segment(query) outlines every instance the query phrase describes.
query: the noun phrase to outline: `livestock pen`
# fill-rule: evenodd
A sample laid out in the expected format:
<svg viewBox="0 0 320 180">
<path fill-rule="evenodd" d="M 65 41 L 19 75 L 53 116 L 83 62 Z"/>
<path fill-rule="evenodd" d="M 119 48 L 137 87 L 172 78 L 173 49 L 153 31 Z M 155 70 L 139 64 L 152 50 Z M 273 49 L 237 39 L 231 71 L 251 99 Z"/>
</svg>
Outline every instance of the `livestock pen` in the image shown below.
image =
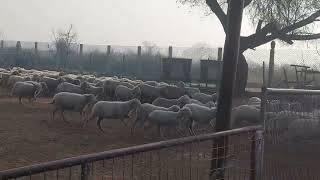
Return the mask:
<svg viewBox="0 0 320 180">
<path fill-rule="evenodd" d="M 122 179 L 201 179 L 208 179 L 210 172 L 225 171 L 225 179 L 259 179 L 261 171 L 261 165 L 260 160 L 263 147 L 263 132 L 260 126 L 253 126 L 221 132 L 169 140 L 126 148 L 86 155 L 34 165 L 2 171 L 0 173 L 0 179 L 15 179 L 19 178 L 30 179 L 79 179 L 83 180 L 94 179 Z M 219 139 L 229 139 L 228 144 L 226 143 L 221 147 L 212 147 L 212 142 Z M 222 169 L 215 169 L 213 163 L 218 159 L 225 159 L 225 163 Z M 219 152 L 222 148 L 224 153 L 218 155 L 212 152 Z"/>
<path fill-rule="evenodd" d="M 320 179 L 320 174 L 318 166 L 318 158 L 320 150 L 320 100 L 320 90 L 286 89 L 263 88 L 262 109 L 261 117 L 264 121 L 265 135 L 264 166 L 264 179 L 279 179 L 283 180 L 306 179 Z"/>
</svg>

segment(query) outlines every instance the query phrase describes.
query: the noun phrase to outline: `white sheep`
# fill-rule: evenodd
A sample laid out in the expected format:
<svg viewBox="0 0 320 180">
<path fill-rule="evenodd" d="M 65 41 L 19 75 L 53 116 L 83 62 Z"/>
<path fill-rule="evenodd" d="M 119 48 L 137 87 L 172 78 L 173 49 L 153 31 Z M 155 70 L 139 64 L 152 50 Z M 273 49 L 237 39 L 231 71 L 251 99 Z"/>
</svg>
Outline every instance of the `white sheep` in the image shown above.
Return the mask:
<svg viewBox="0 0 320 180">
<path fill-rule="evenodd" d="M 45 85 L 47 85 L 50 92 L 50 93 L 54 93 L 55 90 L 60 83 L 62 83 L 63 79 L 61 78 L 57 79 L 45 76 L 40 78 L 40 82 L 43 82 L 47 84 Z"/>
<path fill-rule="evenodd" d="M 120 81 L 109 79 L 107 80 L 105 80 L 103 84 L 103 91 L 105 94 L 106 95 L 109 97 L 113 98 L 114 96 L 116 87 L 120 84 Z"/>
<path fill-rule="evenodd" d="M 190 122 L 190 118 L 192 117 L 192 113 L 190 109 L 185 107 L 176 112 L 159 110 L 156 110 L 150 113 L 148 117 L 149 122 L 154 125 L 156 125 L 158 126 L 159 134 L 160 134 L 163 139 L 164 137 L 162 132 L 162 128 L 165 127 L 174 127 L 179 133 L 179 129 L 182 129 L 187 128 Z"/>
<path fill-rule="evenodd" d="M 137 99 L 131 99 L 133 100 L 123 102 L 115 101 L 100 101 L 95 104 L 92 109 L 90 118 L 88 119 L 87 119 L 86 123 L 90 120 L 98 117 L 97 125 L 102 132 L 104 132 L 104 131 L 101 126 L 101 123 L 104 118 L 119 119 L 123 122 L 125 126 L 127 126 L 125 120 L 124 122 L 124 118 L 128 117 L 131 113 L 137 110 L 141 104 L 139 100 Z"/>
<path fill-rule="evenodd" d="M 179 98 L 184 95 L 187 95 L 187 91 L 184 87 L 180 88 L 182 87 L 172 86 L 171 85 L 169 86 L 162 87 L 161 96 L 166 98 L 169 99 L 175 99 Z"/>
<path fill-rule="evenodd" d="M 140 88 L 141 92 L 141 98 L 143 102 L 150 102 L 150 103 L 156 99 L 157 98 L 161 96 L 161 92 L 163 89 L 163 87 L 155 87 L 144 83 L 137 86 Z"/>
<path fill-rule="evenodd" d="M 16 75 L 10 75 L 10 77 L 8 79 L 7 84 L 9 88 L 13 87 L 13 85 L 17 82 L 21 82 L 25 81 L 25 77 L 20 76 Z"/>
<path fill-rule="evenodd" d="M 258 107 L 247 105 L 241 105 L 232 109 L 231 117 L 231 121 L 230 126 L 233 128 L 238 128 L 243 127 L 249 125 L 254 125 L 261 124 L 260 119 L 260 109 L 256 108 Z"/>
<path fill-rule="evenodd" d="M 247 105 L 248 103 L 248 105 L 252 105 L 257 107 L 261 106 L 261 99 L 257 97 L 253 97 L 249 98 Z"/>
<path fill-rule="evenodd" d="M 149 85 L 151 86 L 155 86 L 154 87 L 158 85 L 158 82 L 154 81 L 147 81 L 143 83 Z"/>
<path fill-rule="evenodd" d="M 210 95 L 203 93 L 196 93 L 191 96 L 192 98 L 197 100 L 204 104 L 205 104 L 211 101 L 215 101 L 215 100 L 214 96 L 216 95 Z"/>
<path fill-rule="evenodd" d="M 190 99 L 187 95 L 183 95 L 185 96 L 182 96 L 178 99 L 168 99 L 160 97 L 156 99 L 152 102 L 153 105 L 163 107 L 168 108 L 174 105 L 179 105 L 177 106 L 182 107 L 186 104 L 190 103 Z"/>
<path fill-rule="evenodd" d="M 188 94 L 192 97 L 194 94 L 199 93 L 200 93 L 200 92 L 199 88 L 189 87 L 185 87 L 186 90 Z"/>
<path fill-rule="evenodd" d="M 217 109 L 215 108 L 210 108 L 196 104 L 188 104 L 184 106 L 190 109 L 192 113 L 191 120 L 192 118 L 192 123 L 191 123 L 189 128 L 190 128 L 192 134 L 196 134 L 194 132 L 194 128 L 197 124 L 201 124 L 205 125 L 209 124 L 214 128 L 215 121 Z"/>
<path fill-rule="evenodd" d="M 76 85 L 68 82 L 63 82 L 58 85 L 56 89 L 56 93 L 63 92 L 67 92 L 81 94 L 85 93 L 85 90 L 87 86 L 86 83 L 83 83 L 79 86 L 80 85 Z"/>
<path fill-rule="evenodd" d="M 296 119 L 290 123 L 288 127 L 288 131 L 286 134 L 286 138 L 285 140 L 288 144 L 288 151 L 296 151 L 300 149 L 298 148 L 303 148 L 302 151 L 306 150 L 304 145 L 308 142 L 316 141 L 319 137 L 320 133 L 320 123 L 319 119 Z"/>
<path fill-rule="evenodd" d="M 212 108 L 217 106 L 215 102 L 211 101 L 205 104 L 204 104 L 201 102 L 195 99 L 189 98 L 189 99 L 186 104 L 196 104 L 202 106 L 209 107 L 207 108 Z"/>
<path fill-rule="evenodd" d="M 115 91 L 115 96 L 116 100 L 121 101 L 127 101 L 135 98 L 139 99 L 141 95 L 141 91 L 139 87 L 138 86 L 133 88 L 129 88 L 123 85 L 118 85 Z"/>
<path fill-rule="evenodd" d="M 21 105 L 22 101 L 21 102 L 22 98 L 28 98 L 30 103 L 31 99 L 36 99 L 37 96 L 41 93 L 46 90 L 46 86 L 44 83 L 28 82 L 16 82 L 13 87 L 11 93 L 12 96 L 15 96 L 19 98 L 19 102 Z"/>
<path fill-rule="evenodd" d="M 85 92 L 89 94 L 93 94 L 97 96 L 98 95 L 102 95 L 103 91 L 103 88 L 102 87 L 98 87 L 94 85 L 90 84 L 89 83 L 85 90 Z"/>
<path fill-rule="evenodd" d="M 135 87 L 134 85 L 128 82 L 121 82 L 118 84 L 126 87 L 132 89 Z"/>
<path fill-rule="evenodd" d="M 131 132 L 132 134 L 137 124 L 138 125 L 142 126 L 147 122 L 148 116 L 152 111 L 156 110 L 169 111 L 178 112 L 180 110 L 179 106 L 175 105 L 172 106 L 168 108 L 162 107 L 147 103 L 143 103 L 137 110 L 136 120 L 135 120 L 131 130 Z"/>
<path fill-rule="evenodd" d="M 82 118 L 84 112 L 84 108 L 89 105 L 94 103 L 97 102 L 97 101 L 94 95 L 92 94 L 81 94 L 66 92 L 62 92 L 55 94 L 50 104 L 52 104 L 56 107 L 55 108 L 52 113 L 52 119 L 54 120 L 55 113 L 58 111 L 61 111 L 62 116 L 63 120 L 64 121 L 69 124 L 71 124 L 69 122 L 65 120 L 64 113 L 64 111 L 70 111 L 79 112 Z"/>
</svg>

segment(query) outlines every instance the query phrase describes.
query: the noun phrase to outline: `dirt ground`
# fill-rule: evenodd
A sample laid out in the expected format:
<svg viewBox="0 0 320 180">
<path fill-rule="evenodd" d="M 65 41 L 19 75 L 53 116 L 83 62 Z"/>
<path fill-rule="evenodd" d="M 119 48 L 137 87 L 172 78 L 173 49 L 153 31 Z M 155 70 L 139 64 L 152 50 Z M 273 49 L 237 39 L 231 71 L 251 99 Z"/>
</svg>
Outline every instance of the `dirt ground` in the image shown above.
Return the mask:
<svg viewBox="0 0 320 180">
<path fill-rule="evenodd" d="M 92 121 L 84 128 L 82 128 L 82 122 L 78 113 L 67 112 L 65 113 L 67 120 L 73 125 L 71 127 L 63 121 L 58 112 L 54 121 L 52 119 L 51 113 L 53 106 L 47 103 L 52 100 L 49 98 L 42 98 L 31 104 L 25 99 L 23 105 L 19 104 L 17 99 L 6 96 L 7 92 L 1 91 L 0 100 L 0 171 L 3 170 L 43 162 L 103 151 L 162 140 L 155 129 L 149 129 L 145 132 L 141 129 L 136 129 L 135 133 L 131 136 L 130 129 L 133 122 L 129 122 L 129 127 L 125 127 L 119 120 L 103 120 L 103 126 L 105 133 L 100 132 L 96 125 L 96 121 Z M 235 100 L 236 104 L 240 104 L 240 100 Z"/>
<path fill-rule="evenodd" d="M 17 100 L 9 97 L 0 97 L 0 170 L 18 167 L 46 161 L 55 160 L 85 154 L 97 152 L 151 142 L 161 140 L 152 128 L 145 133 L 141 130 L 137 130 L 133 136 L 130 134 L 130 128 L 124 126 L 120 121 L 114 120 L 104 120 L 103 126 L 105 133 L 100 132 L 96 125 L 96 121 L 89 122 L 88 126 L 82 129 L 82 122 L 78 113 L 67 112 L 65 113 L 67 120 L 71 122 L 72 127 L 63 122 L 58 112 L 53 122 L 51 116 L 52 107 L 48 103 L 51 99 L 40 99 L 32 105 L 25 99 L 24 105 L 20 105 Z"/>
</svg>

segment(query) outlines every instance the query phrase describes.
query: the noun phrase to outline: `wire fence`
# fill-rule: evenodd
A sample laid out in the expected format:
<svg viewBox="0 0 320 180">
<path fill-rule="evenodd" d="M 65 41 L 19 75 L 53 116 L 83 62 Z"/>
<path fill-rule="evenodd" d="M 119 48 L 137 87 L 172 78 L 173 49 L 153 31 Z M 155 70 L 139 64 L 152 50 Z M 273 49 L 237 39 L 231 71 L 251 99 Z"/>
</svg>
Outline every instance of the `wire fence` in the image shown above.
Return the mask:
<svg viewBox="0 0 320 180">
<path fill-rule="evenodd" d="M 79 44 L 75 44 L 72 52 L 66 61 L 65 71 L 98 73 L 115 76 L 120 76 L 135 77 L 143 79 L 151 79 L 155 80 L 160 79 L 161 71 L 161 58 L 170 56 L 178 58 L 187 58 L 192 59 L 191 80 L 197 82 L 201 81 L 201 71 L 200 60 L 208 59 L 213 60 L 221 59 L 218 48 L 202 47 L 172 47 L 172 54 L 170 54 L 169 47 L 152 47 L 142 46 L 140 53 L 137 46 L 120 46 L 112 45 L 108 51 L 108 45 L 83 45 L 83 53 L 80 54 Z M 306 76 L 307 85 L 320 86 L 319 66 L 320 56 L 317 49 L 279 49 L 275 48 L 274 59 L 274 70 L 271 87 L 289 88 L 286 81 L 292 82 L 293 86 L 297 84 L 297 73 L 292 64 L 308 66 L 308 72 Z M 38 42 L 36 51 L 34 42 L 21 42 L 21 52 L 17 56 L 16 47 L 16 42 L 12 41 L 4 41 L 3 46 L 0 50 L 0 67 L 10 67 L 17 66 L 21 67 L 54 70 L 61 66 L 60 60 L 56 57 L 54 44 L 46 42 Z M 248 74 L 248 87 L 260 88 L 263 83 L 263 61 L 265 64 L 265 81 L 268 81 L 270 54 L 270 49 L 258 49 L 254 50 L 248 50 L 244 53 L 249 67 Z"/>
<path fill-rule="evenodd" d="M 285 180 L 294 179 L 320 179 L 320 173 L 318 169 L 318 162 L 317 157 L 320 150 L 320 110 L 319 112 L 320 105 L 319 101 L 320 95 L 320 91 L 316 90 L 274 89 L 270 88 L 264 91 L 264 95 L 262 107 L 262 117 L 264 117 L 265 137 L 264 168 L 264 175 L 265 179 L 281 179 Z"/>
<path fill-rule="evenodd" d="M 208 134 L 164 141 L 121 149 L 114 150 L 50 162 L 8 170 L 0 172 L 0 179 L 64 179 L 79 179 L 83 180 L 94 179 L 116 180 L 133 179 L 149 179 L 191 179 L 209 179 L 209 176 L 214 177 L 219 173 L 224 172 L 224 179 L 258 179 L 261 172 L 260 161 L 263 145 L 263 136 L 261 127 L 247 127 L 218 133 Z M 213 145 L 216 140 L 222 140 L 224 146 L 219 146 Z M 223 160 L 223 165 L 218 167 L 217 163 L 219 160 Z"/>
</svg>

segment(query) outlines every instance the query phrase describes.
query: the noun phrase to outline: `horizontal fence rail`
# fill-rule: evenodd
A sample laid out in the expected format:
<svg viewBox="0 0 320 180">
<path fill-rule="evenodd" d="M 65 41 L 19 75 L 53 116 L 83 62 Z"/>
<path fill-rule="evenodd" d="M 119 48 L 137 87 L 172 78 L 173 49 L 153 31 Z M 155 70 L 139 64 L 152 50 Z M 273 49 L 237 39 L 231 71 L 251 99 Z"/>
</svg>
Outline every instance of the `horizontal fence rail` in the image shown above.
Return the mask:
<svg viewBox="0 0 320 180">
<path fill-rule="evenodd" d="M 261 171 L 259 160 L 262 156 L 261 155 L 263 143 L 262 127 L 258 126 L 253 126 L 221 132 L 188 137 L 158 142 L 126 148 L 118 149 L 97 153 L 43 163 L 24 167 L 6 170 L 0 172 L 0 179 L 14 179 L 18 178 L 37 179 L 79 179 L 83 180 L 94 179 L 156 179 L 207 179 L 210 172 L 219 171 L 210 167 L 211 162 L 222 158 L 228 161 L 223 168 L 226 175 L 225 179 L 252 179 L 257 179 Z M 219 139 L 228 139 L 223 147 L 212 147 L 212 141 Z M 229 149 L 222 154 L 217 154 L 213 157 L 211 152 L 221 152 L 221 149 Z"/>
<path fill-rule="evenodd" d="M 288 89 L 265 88 L 261 91 L 263 92 L 262 105 L 262 117 L 264 122 L 265 136 L 264 165 L 264 179 L 281 179 L 285 180 L 300 179 L 320 179 L 320 174 L 317 163 L 318 163 L 317 157 L 320 151 L 320 90 Z"/>
</svg>

